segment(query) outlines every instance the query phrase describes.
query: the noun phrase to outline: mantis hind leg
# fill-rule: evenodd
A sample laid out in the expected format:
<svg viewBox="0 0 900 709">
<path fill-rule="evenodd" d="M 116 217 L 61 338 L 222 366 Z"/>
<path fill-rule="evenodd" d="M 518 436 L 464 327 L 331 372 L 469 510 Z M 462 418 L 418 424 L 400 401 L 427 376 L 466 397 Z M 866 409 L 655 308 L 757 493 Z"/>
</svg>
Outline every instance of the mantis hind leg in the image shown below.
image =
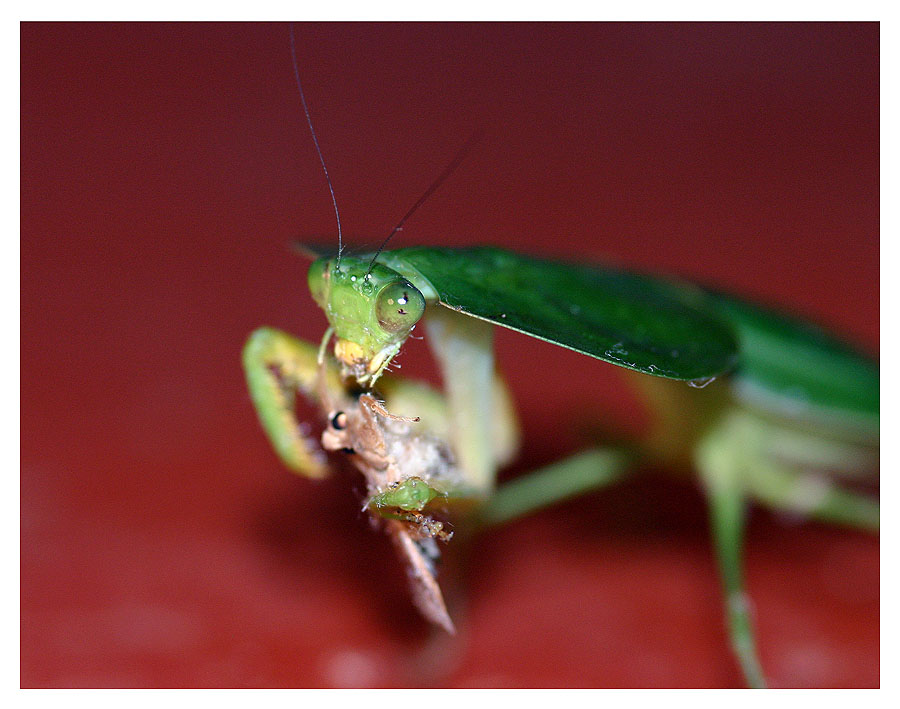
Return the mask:
<svg viewBox="0 0 900 709">
<path fill-rule="evenodd" d="M 824 522 L 878 533 L 880 526 L 880 502 L 869 495 L 842 488 L 828 477 L 769 462 L 766 466 L 759 466 L 747 479 L 747 488 L 756 500 L 773 509 L 780 511 L 787 511 Z"/>
<path fill-rule="evenodd" d="M 750 444 L 745 447 L 756 454 L 745 475 L 745 488 L 754 499 L 771 508 L 826 522 L 874 532 L 880 529 L 880 506 L 877 497 L 841 487 L 837 474 L 863 481 L 872 478 L 872 473 L 878 470 L 878 445 L 812 435 L 808 432 L 787 427 L 774 428 L 766 422 L 746 413 L 736 419 L 733 425 Z M 836 475 L 829 475 L 822 471 L 835 471 Z"/>
<path fill-rule="evenodd" d="M 713 542 L 725 598 L 725 619 L 731 644 L 749 687 L 764 688 L 766 684 L 757 653 L 748 596 L 745 589 L 742 565 L 742 552 L 746 518 L 746 497 L 741 478 L 743 472 L 740 458 L 727 429 L 716 429 L 706 437 L 697 450 L 696 461 L 708 499 Z"/>
<path fill-rule="evenodd" d="M 785 425 L 776 425 L 746 409 L 735 407 L 725 413 L 703 437 L 696 451 L 696 463 L 709 501 L 713 538 L 726 598 L 726 617 L 733 648 L 750 686 L 764 686 L 764 679 L 757 656 L 741 565 L 746 504 L 752 499 L 774 509 L 869 531 L 877 531 L 879 526 L 879 502 L 874 498 L 842 488 L 831 477 L 809 469 L 843 469 L 860 476 L 877 463 L 877 451 L 862 445 L 814 435 Z"/>
</svg>

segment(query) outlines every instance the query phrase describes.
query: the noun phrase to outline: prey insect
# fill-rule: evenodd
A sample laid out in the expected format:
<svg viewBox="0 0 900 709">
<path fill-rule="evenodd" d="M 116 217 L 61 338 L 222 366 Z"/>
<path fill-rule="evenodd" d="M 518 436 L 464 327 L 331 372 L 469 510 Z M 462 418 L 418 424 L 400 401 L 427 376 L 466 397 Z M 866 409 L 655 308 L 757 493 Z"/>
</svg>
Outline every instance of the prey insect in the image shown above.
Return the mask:
<svg viewBox="0 0 900 709">
<path fill-rule="evenodd" d="M 326 423 L 321 447 L 346 454 L 367 480 L 366 510 L 391 536 L 408 566 L 416 604 L 426 618 L 450 631 L 453 626 L 436 581 L 436 561 L 455 524 L 485 527 L 505 522 L 553 502 L 612 484 L 647 461 L 695 471 L 708 500 L 712 534 L 725 596 L 725 616 L 733 650 L 749 685 L 763 686 L 741 566 L 746 507 L 750 501 L 824 521 L 878 532 L 880 510 L 876 496 L 856 491 L 847 481 L 877 478 L 879 411 L 877 364 L 807 322 L 681 281 L 610 269 L 546 261 L 491 247 L 460 249 L 418 247 L 347 256 L 340 241 L 335 255 L 317 250 L 307 278 L 312 298 L 325 312 L 329 328 L 318 347 L 267 327 L 254 332 L 244 349 L 244 363 L 251 395 L 265 430 L 282 461 L 298 474 L 321 478 L 328 470 L 321 453 L 306 435 L 293 410 L 296 391 L 316 402 Z M 497 488 L 496 471 L 516 454 L 518 435 L 513 406 L 493 360 L 492 333 L 495 326 L 506 327 L 635 372 L 657 422 L 651 433 L 626 447 L 592 449 Z M 386 376 L 390 364 L 420 321 L 442 373 L 444 392 Z M 458 157 L 391 234 L 458 164 Z"/>
</svg>

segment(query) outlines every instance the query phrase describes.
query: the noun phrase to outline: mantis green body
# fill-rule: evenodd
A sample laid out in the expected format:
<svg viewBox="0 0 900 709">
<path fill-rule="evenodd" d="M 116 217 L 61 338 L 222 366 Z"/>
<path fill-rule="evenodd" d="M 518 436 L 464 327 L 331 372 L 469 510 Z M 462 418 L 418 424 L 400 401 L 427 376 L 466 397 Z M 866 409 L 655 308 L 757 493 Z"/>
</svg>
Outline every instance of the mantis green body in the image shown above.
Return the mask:
<svg viewBox="0 0 900 709">
<path fill-rule="evenodd" d="M 878 366 L 806 323 L 689 284 L 619 271 L 543 261 L 492 248 L 462 249 L 409 248 L 361 258 L 318 258 L 308 272 L 312 296 L 325 312 L 330 326 L 319 347 L 266 327 L 253 333 L 243 353 L 250 391 L 265 431 L 285 465 L 304 476 L 321 477 L 327 471 L 320 452 L 303 434 L 292 407 L 296 390 L 317 402 L 328 424 L 322 440 L 325 449 L 347 451 L 368 481 L 367 510 L 385 525 L 409 565 L 416 603 L 425 616 L 450 631 L 453 627 L 433 575 L 438 540 L 448 539 L 441 517 L 460 510 L 464 522 L 484 527 L 505 522 L 547 504 L 616 482 L 639 462 L 652 461 L 696 471 L 709 500 L 712 532 L 725 594 L 726 618 L 734 651 L 750 686 L 765 686 L 757 657 L 740 566 L 746 504 L 751 501 L 825 521 L 878 531 L 878 500 L 849 490 L 839 480 L 878 474 Z M 495 471 L 515 454 L 518 437 L 513 407 L 493 362 L 492 326 L 504 326 L 637 372 L 657 421 L 649 435 L 629 448 L 593 449 L 497 488 Z M 423 385 L 383 377 L 407 336 L 421 320 L 444 377 L 443 395 Z M 383 406 L 367 393 L 373 388 L 385 399 Z"/>
</svg>

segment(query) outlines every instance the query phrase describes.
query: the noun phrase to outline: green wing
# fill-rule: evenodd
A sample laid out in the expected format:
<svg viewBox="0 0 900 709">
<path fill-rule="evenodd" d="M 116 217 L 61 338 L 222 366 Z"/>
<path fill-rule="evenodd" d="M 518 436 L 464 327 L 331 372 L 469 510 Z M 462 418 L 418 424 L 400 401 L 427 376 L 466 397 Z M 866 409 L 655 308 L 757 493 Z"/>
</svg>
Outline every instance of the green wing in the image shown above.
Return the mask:
<svg viewBox="0 0 900 709">
<path fill-rule="evenodd" d="M 437 294 L 441 305 L 626 368 L 661 377 L 683 380 L 706 379 L 731 370 L 737 362 L 737 345 L 731 330 L 718 316 L 705 311 L 703 293 L 699 289 L 628 272 L 540 260 L 489 247 L 458 249 L 413 247 L 380 254 L 378 261 L 397 271 L 416 285 L 425 280 Z"/>
<path fill-rule="evenodd" d="M 713 291 L 706 291 L 711 308 L 734 328 L 740 347 L 740 364 L 738 372 L 738 390 L 768 408 L 783 414 L 804 417 L 818 413 L 825 417 L 831 412 L 835 417 L 858 416 L 861 422 L 876 426 L 879 413 L 879 368 L 877 363 L 808 322 Z"/>
</svg>

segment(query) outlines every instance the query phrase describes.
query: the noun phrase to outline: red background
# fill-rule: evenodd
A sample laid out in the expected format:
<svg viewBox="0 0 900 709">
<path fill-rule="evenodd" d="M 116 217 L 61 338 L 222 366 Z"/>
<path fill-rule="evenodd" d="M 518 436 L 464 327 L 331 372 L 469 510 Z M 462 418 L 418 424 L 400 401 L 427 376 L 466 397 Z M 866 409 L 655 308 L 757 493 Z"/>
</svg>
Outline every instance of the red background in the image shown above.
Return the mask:
<svg viewBox="0 0 900 709">
<path fill-rule="evenodd" d="M 467 565 L 468 604 L 459 641 L 418 655 L 427 629 L 413 614 L 392 548 L 358 513 L 360 480 L 346 470 L 319 484 L 292 477 L 278 466 L 254 418 L 238 364 L 242 341 L 259 324 L 276 325 L 318 342 L 325 322 L 305 292 L 305 263 L 286 249 L 297 235 L 334 235 L 332 207 L 294 86 L 286 24 L 25 24 L 22 28 L 22 682 L 24 686 L 727 686 L 741 683 L 726 643 L 702 497 L 693 486 L 650 477 L 546 511 L 482 538 Z M 878 31 L 876 24 L 330 25 L 297 26 L 300 69 L 351 246 L 383 238 L 477 126 L 488 132 L 471 157 L 409 223 L 395 245 L 489 243 L 572 259 L 616 262 L 692 278 L 804 313 L 876 352 L 878 347 Z M 794 522 L 754 509 L 746 563 L 766 671 L 777 686 L 873 686 L 879 683 L 878 541 L 870 536 Z M 511 332 L 498 333 L 499 354 L 521 408 L 526 440 L 520 472 L 578 449 L 586 423 L 633 428 L 642 418 L 617 369 Z M 414 342 L 401 359 L 405 373 L 430 374 L 426 348 Z"/>
</svg>

